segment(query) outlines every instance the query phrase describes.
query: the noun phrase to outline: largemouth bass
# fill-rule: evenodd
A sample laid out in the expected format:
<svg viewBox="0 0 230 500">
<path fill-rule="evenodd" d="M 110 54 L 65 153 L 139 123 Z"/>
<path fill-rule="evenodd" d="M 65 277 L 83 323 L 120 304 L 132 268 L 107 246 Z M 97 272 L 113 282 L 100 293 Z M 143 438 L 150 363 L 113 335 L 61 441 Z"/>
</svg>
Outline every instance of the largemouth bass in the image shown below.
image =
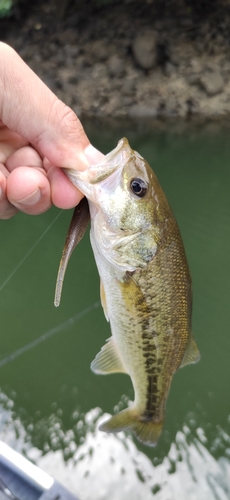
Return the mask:
<svg viewBox="0 0 230 500">
<path fill-rule="evenodd" d="M 106 374 L 118 372 L 126 373 L 131 377 L 135 396 L 134 401 L 130 407 L 116 414 L 100 426 L 101 431 L 116 432 L 130 428 L 139 440 L 147 445 L 154 446 L 159 438 L 164 420 L 166 402 L 173 375 L 179 367 L 198 361 L 200 355 L 191 331 L 191 321 L 192 299 L 190 275 L 179 228 L 156 176 L 146 161 L 136 152 L 131 149 L 127 139 L 122 139 L 114 150 L 99 164 L 90 167 L 82 173 L 67 168 L 66 173 L 75 186 L 82 191 L 89 203 L 91 223 L 90 238 L 101 281 L 101 300 L 105 315 L 111 326 L 112 335 L 96 356 L 91 365 L 92 370 L 98 374 Z M 60 266 L 56 295 L 56 306 L 59 302 L 64 272 L 70 253 L 81 237 L 83 232 L 79 236 L 80 214 L 84 213 L 83 220 L 87 221 L 87 201 L 82 201 L 83 210 L 78 210 L 73 218 L 70 234 L 74 232 L 73 227 L 77 228 L 78 233 L 76 237 L 68 237 Z"/>
</svg>

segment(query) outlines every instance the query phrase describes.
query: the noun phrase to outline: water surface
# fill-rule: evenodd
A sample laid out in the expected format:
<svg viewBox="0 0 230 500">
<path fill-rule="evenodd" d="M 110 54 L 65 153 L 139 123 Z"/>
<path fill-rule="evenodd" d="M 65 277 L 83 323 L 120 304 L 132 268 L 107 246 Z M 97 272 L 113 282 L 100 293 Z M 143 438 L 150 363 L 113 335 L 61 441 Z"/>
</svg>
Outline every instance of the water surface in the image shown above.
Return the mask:
<svg viewBox="0 0 230 500">
<path fill-rule="evenodd" d="M 93 143 L 105 153 L 111 150 L 122 136 L 127 136 L 132 147 L 148 160 L 159 179 L 179 224 L 184 242 L 192 277 L 194 298 L 193 331 L 201 353 L 201 362 L 179 370 L 174 377 L 168 401 L 164 429 L 156 449 L 145 448 L 127 435 L 107 435 L 97 430 L 98 420 L 102 419 L 104 414 L 126 406 L 129 399 L 133 398 L 131 382 L 126 375 L 96 376 L 90 370 L 90 363 L 110 335 L 109 325 L 105 320 L 99 302 L 99 280 L 87 234 L 71 258 L 64 285 L 61 305 L 57 310 L 53 305 L 55 282 L 61 252 L 71 214 L 53 208 L 48 213 L 34 217 L 20 214 L 8 221 L 0 221 L 1 235 L 1 259 L 0 280 L 1 302 L 0 377 L 1 395 L 0 438 L 25 454 L 64 483 L 83 500 L 91 499 L 93 493 L 95 500 L 135 500 L 155 498 L 159 500 L 226 500 L 230 498 L 230 409 L 229 394 L 230 372 L 230 306 L 230 201 L 229 197 L 230 175 L 230 127 L 219 124 L 186 124 L 173 121 L 169 123 L 131 124 L 85 123 L 86 129 Z"/>
</svg>

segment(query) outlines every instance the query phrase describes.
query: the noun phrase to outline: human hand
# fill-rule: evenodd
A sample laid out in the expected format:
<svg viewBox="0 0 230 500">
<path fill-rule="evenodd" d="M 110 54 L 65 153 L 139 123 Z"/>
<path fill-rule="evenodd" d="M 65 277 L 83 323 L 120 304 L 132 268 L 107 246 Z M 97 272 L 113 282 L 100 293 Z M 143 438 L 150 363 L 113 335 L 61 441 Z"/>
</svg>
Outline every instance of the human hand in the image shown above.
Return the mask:
<svg viewBox="0 0 230 500">
<path fill-rule="evenodd" d="M 0 196 L 0 218 L 5 219 L 10 218 L 19 210 L 32 215 L 39 214 L 45 211 L 53 204 L 61 208 L 72 208 L 78 204 L 83 195 L 72 185 L 62 170 L 68 168 L 83 170 L 90 164 L 99 162 L 104 156 L 91 145 L 80 122 L 74 112 L 58 99 L 23 61 L 15 51 L 7 45 L 0 43 Z"/>
</svg>

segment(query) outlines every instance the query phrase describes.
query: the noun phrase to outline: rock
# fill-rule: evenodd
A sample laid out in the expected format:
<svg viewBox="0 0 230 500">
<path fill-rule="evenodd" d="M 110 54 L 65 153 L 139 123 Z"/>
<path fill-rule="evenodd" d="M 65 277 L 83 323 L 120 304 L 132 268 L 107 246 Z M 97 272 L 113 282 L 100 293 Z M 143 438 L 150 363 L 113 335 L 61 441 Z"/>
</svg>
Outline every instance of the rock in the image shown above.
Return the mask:
<svg viewBox="0 0 230 500">
<path fill-rule="evenodd" d="M 230 61 L 228 60 L 223 60 L 221 63 L 221 73 L 225 80 L 229 80 L 230 72 Z"/>
<path fill-rule="evenodd" d="M 206 50 L 205 46 L 205 42 L 202 40 L 197 40 L 195 43 L 196 50 L 197 50 L 199 54 L 203 54 Z"/>
<path fill-rule="evenodd" d="M 65 82 L 73 84 L 76 84 L 78 81 L 77 74 L 74 68 L 69 68 L 63 67 L 59 69 L 58 74 L 59 79 L 61 82 Z"/>
<path fill-rule="evenodd" d="M 109 58 L 110 52 L 110 48 L 108 44 L 106 44 L 106 41 L 102 40 L 96 40 L 93 45 L 93 52 L 95 59 L 102 62 Z"/>
<path fill-rule="evenodd" d="M 91 74 L 93 79 L 102 79 L 107 76 L 107 70 L 106 65 L 100 62 L 101 63 L 95 63 L 93 67 L 92 68 Z"/>
<path fill-rule="evenodd" d="M 75 44 L 73 45 L 69 44 L 65 44 L 63 48 L 65 53 L 67 57 L 70 57 L 74 59 L 78 56 L 79 52 L 79 47 Z"/>
<path fill-rule="evenodd" d="M 122 106 L 129 106 L 133 104 L 133 100 L 132 96 L 124 95 L 126 96 L 122 96 L 121 101 Z"/>
<path fill-rule="evenodd" d="M 177 9 L 172 1 L 158 2 L 154 0 L 113 2 L 102 0 L 94 0 L 94 3 L 101 3 L 100 8 L 89 8 L 90 1 L 81 2 L 82 8 L 73 12 L 73 8 L 62 22 L 54 21 L 55 11 L 53 2 L 34 2 L 33 9 L 25 18 L 18 19 L 13 15 L 8 19 L 0 20 L 1 39 L 16 49 L 30 66 L 61 99 L 71 106 L 76 107 L 77 113 L 82 115 L 125 116 L 129 114 L 137 118 L 147 116 L 186 116 L 190 114 L 213 116 L 230 113 L 230 46 L 229 41 L 230 11 L 226 10 L 223 20 L 221 2 L 228 4 L 227 0 L 216 2 L 207 0 L 199 3 L 215 3 L 216 7 L 199 20 L 198 5 L 187 7 L 194 2 L 178 0 Z M 220 10 L 216 9 L 220 3 Z"/>
<path fill-rule="evenodd" d="M 108 69 L 110 76 L 115 77 L 119 77 L 124 75 L 125 71 L 125 65 L 124 61 L 117 55 L 115 54 L 111 56 L 108 61 Z"/>
<path fill-rule="evenodd" d="M 133 79 L 126 79 L 122 87 L 121 91 L 122 95 L 124 95 L 128 96 L 132 94 L 134 92 L 135 88 L 135 81 L 134 83 Z"/>
<path fill-rule="evenodd" d="M 207 61 L 205 65 L 202 65 L 200 61 L 193 59 L 190 64 L 191 72 L 186 75 L 187 82 L 191 85 L 197 85 L 203 89 L 207 94 L 209 96 L 213 96 L 223 91 L 225 84 L 224 78 L 221 73 L 220 66 L 215 62 L 211 61 Z"/>
<path fill-rule="evenodd" d="M 65 63 L 66 57 L 63 50 L 59 48 L 58 48 L 56 52 L 52 57 L 52 59 L 57 65 L 58 66 L 63 66 Z"/>
<path fill-rule="evenodd" d="M 176 66 L 169 61 L 167 61 L 164 68 L 164 74 L 169 77 L 174 74 L 175 74 L 177 69 L 176 70 Z"/>
<path fill-rule="evenodd" d="M 200 33 L 202 36 L 206 36 L 210 33 L 211 29 L 211 25 L 207 22 L 203 23 L 202 22 L 200 29 Z"/>
<path fill-rule="evenodd" d="M 129 116 L 135 118 L 152 117 L 156 117 L 158 113 L 156 108 L 151 106 L 135 104 L 134 105 L 130 107 L 129 114 Z"/>
<path fill-rule="evenodd" d="M 200 84 L 209 96 L 213 96 L 223 91 L 224 85 L 224 80 L 222 76 L 219 71 L 215 70 L 216 71 L 206 71 L 200 78 Z"/>
<path fill-rule="evenodd" d="M 186 75 L 186 79 L 188 84 L 191 85 L 198 85 L 200 84 L 200 80 L 201 78 L 199 74 L 193 73 L 189 73 L 191 74 Z"/>
<path fill-rule="evenodd" d="M 201 59 L 193 58 L 192 58 L 189 63 L 188 65 L 188 69 L 186 69 L 185 77 L 188 84 L 191 85 L 200 85 L 200 81 L 202 73 L 204 70 L 204 68 L 200 60 Z"/>
<path fill-rule="evenodd" d="M 190 65 L 192 73 L 193 73 L 197 74 L 202 72 L 203 68 L 203 66 L 201 60 L 196 58 L 192 58 L 190 61 Z"/>
<path fill-rule="evenodd" d="M 138 35 L 134 40 L 132 48 L 134 57 L 137 64 L 143 69 L 147 70 L 151 69 L 156 65 L 157 59 L 157 52 L 156 35 L 154 31 L 149 31 L 142 35 Z"/>
</svg>

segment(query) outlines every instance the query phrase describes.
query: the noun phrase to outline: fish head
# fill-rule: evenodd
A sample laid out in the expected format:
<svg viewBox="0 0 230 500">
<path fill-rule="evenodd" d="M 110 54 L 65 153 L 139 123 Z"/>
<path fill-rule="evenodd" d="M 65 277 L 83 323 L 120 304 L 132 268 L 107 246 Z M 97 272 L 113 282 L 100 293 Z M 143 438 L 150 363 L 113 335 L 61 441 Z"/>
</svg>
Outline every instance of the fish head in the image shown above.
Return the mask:
<svg viewBox="0 0 230 500">
<path fill-rule="evenodd" d="M 103 162 L 91 166 L 83 172 L 67 169 L 67 175 L 74 185 L 87 197 L 90 206 L 91 222 L 96 234 L 97 244 L 105 247 L 108 255 L 109 243 L 113 251 L 118 251 L 121 263 L 121 247 L 127 254 L 125 261 L 132 259 L 132 269 L 145 264 L 156 252 L 159 229 L 158 224 L 161 213 L 160 208 L 160 203 L 163 193 L 155 175 L 148 163 L 135 151 L 131 149 L 127 139 L 123 138 L 119 142 L 117 146 L 113 151 L 106 155 Z"/>
<path fill-rule="evenodd" d="M 65 169 L 67 176 L 78 189 L 87 197 L 90 204 L 91 212 L 91 217 L 94 213 L 93 207 L 102 212 L 113 230 L 135 230 L 150 223 L 154 223 L 155 216 L 158 204 L 157 192 L 159 189 L 159 184 L 151 168 L 148 164 L 136 151 L 132 150 L 126 138 L 122 138 L 119 142 L 117 146 L 113 151 L 106 155 L 104 161 L 98 164 L 90 166 L 86 171 L 76 171 L 72 169 Z"/>
</svg>

